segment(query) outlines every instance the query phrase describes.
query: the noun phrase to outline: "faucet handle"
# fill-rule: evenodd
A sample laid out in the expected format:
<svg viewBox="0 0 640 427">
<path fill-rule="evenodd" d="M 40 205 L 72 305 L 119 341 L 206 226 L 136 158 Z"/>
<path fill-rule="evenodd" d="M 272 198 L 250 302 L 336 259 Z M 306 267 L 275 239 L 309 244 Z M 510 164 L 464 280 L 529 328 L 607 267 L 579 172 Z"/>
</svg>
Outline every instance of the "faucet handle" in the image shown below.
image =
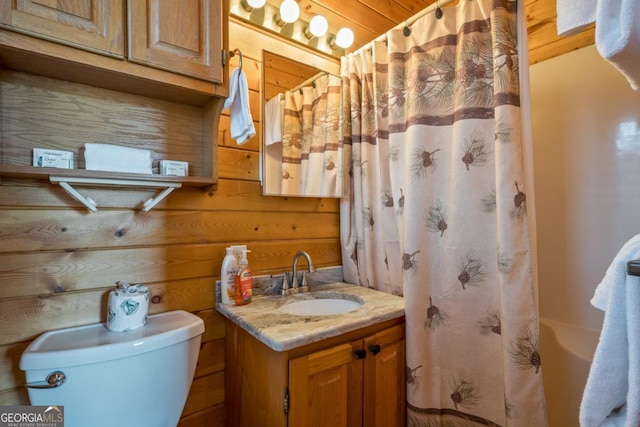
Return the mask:
<svg viewBox="0 0 640 427">
<path fill-rule="evenodd" d="M 302 275 L 302 279 L 301 283 L 299 287 L 299 292 L 305 292 L 309 291 L 309 287 L 307 283 L 307 273 L 309 272 L 303 272 Z"/>
<path fill-rule="evenodd" d="M 281 294 L 282 295 L 284 296 L 289 295 L 290 291 L 288 276 L 286 272 L 283 273 L 278 275 L 271 275 L 272 278 L 276 279 L 282 277 Z"/>
</svg>

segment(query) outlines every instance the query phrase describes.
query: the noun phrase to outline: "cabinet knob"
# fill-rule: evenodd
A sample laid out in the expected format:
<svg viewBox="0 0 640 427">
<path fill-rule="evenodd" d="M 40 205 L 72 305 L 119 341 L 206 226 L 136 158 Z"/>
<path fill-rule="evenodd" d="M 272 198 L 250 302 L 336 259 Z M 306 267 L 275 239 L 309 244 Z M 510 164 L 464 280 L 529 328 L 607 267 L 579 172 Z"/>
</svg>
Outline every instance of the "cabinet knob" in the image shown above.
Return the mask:
<svg viewBox="0 0 640 427">
<path fill-rule="evenodd" d="M 365 358 L 366 356 L 366 350 L 362 349 L 358 349 L 354 351 L 354 353 L 356 357 L 356 359 L 360 360 Z"/>
<path fill-rule="evenodd" d="M 370 352 L 375 356 L 376 355 L 381 351 L 381 349 L 380 345 L 376 345 L 371 345 L 369 348 Z"/>
</svg>

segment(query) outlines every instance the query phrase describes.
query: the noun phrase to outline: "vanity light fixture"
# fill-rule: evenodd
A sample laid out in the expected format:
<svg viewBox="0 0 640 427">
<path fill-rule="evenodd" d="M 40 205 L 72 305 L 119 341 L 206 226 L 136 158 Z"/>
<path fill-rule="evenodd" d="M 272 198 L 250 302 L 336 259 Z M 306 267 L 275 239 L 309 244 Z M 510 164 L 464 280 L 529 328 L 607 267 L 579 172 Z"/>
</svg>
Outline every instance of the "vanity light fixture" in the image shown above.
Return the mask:
<svg viewBox="0 0 640 427">
<path fill-rule="evenodd" d="M 266 2 L 266 0 L 240 0 L 240 4 L 243 9 L 248 12 L 252 12 L 254 8 L 260 8 L 264 6 Z"/>
<path fill-rule="evenodd" d="M 334 38 L 330 41 L 330 45 L 335 46 L 346 49 L 352 45 L 354 41 L 354 34 L 352 30 L 348 27 L 344 27 L 339 30 Z"/>
<path fill-rule="evenodd" d="M 284 0 L 280 6 L 279 11 L 280 18 L 283 22 L 288 23 L 292 23 L 296 21 L 300 15 L 300 8 L 298 4 L 295 0 Z"/>
<path fill-rule="evenodd" d="M 306 5 L 311 0 L 229 0 L 230 13 L 268 31 L 274 32 L 279 35 L 333 56 L 339 57 L 345 53 L 345 46 L 351 47 L 355 38 L 353 32 L 349 29 L 344 29 L 339 37 L 331 30 L 327 18 L 313 12 L 305 5 L 304 18 L 300 4 Z"/>
<path fill-rule="evenodd" d="M 304 29 L 304 33 L 306 37 L 310 40 L 314 37 L 322 37 L 327 33 L 328 29 L 328 21 L 324 16 L 320 15 L 316 15 L 309 21 L 309 26 Z"/>
</svg>

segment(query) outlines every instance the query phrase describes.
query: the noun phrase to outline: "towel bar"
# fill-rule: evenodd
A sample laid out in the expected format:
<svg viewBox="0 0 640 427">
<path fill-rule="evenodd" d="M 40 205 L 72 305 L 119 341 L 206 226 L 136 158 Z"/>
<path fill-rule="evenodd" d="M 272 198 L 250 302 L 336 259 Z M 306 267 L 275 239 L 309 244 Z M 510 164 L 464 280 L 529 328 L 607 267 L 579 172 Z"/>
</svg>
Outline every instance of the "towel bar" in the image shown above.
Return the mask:
<svg viewBox="0 0 640 427">
<path fill-rule="evenodd" d="M 629 275 L 636 276 L 640 276 L 640 260 L 632 260 L 627 263 L 627 274 Z"/>
</svg>

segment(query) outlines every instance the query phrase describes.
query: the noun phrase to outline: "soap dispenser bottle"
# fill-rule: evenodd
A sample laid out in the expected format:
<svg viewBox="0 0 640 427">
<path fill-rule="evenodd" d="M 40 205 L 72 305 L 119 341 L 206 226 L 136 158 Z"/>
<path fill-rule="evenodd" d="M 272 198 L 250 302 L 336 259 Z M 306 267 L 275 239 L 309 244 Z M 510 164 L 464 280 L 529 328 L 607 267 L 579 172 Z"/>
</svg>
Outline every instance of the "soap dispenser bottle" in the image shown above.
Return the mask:
<svg viewBox="0 0 640 427">
<path fill-rule="evenodd" d="M 244 249 L 242 255 L 242 259 L 240 260 L 237 273 L 235 277 L 234 287 L 235 295 L 235 305 L 244 305 L 250 303 L 252 299 L 252 290 L 253 282 L 252 271 L 248 263 L 247 254 L 248 250 Z"/>
<path fill-rule="evenodd" d="M 234 285 L 238 267 L 233 247 L 226 247 L 226 254 L 222 262 L 221 271 L 221 299 L 223 304 L 229 304 L 233 303 L 235 298 Z"/>
</svg>

